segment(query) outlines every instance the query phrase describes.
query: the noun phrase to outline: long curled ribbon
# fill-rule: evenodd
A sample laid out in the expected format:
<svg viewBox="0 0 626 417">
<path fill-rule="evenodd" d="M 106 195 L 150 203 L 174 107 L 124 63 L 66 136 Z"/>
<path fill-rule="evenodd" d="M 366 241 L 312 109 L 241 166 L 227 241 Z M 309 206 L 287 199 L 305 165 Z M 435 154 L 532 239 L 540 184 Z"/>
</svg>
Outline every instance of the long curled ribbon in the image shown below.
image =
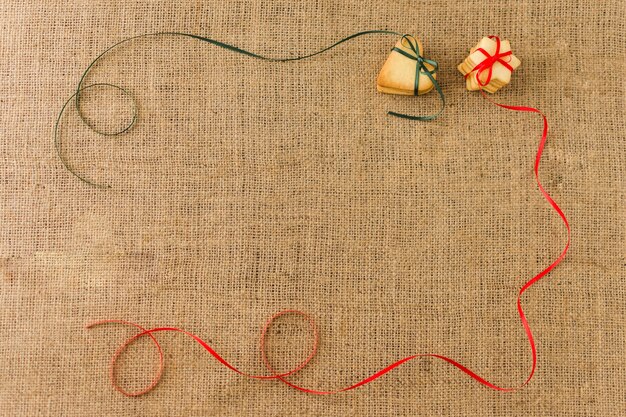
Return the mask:
<svg viewBox="0 0 626 417">
<path fill-rule="evenodd" d="M 60 111 L 54 127 L 54 139 L 57 155 L 66 169 L 80 180 L 90 185 L 102 188 L 110 188 L 110 186 L 93 182 L 76 172 L 66 160 L 61 152 L 60 131 L 60 125 L 61 119 L 68 105 L 74 99 L 77 112 L 83 123 L 93 131 L 106 136 L 116 136 L 127 132 L 135 125 L 138 115 L 137 105 L 130 92 L 119 86 L 107 83 L 99 83 L 83 86 L 85 79 L 93 67 L 102 57 L 113 49 L 123 44 L 136 39 L 155 36 L 177 36 L 190 38 L 205 42 L 233 52 L 257 59 L 274 62 L 286 62 L 302 60 L 317 56 L 338 46 L 343 43 L 355 38 L 366 35 L 377 34 L 396 35 L 406 39 L 413 37 L 389 30 L 368 30 L 352 34 L 318 51 L 308 54 L 294 57 L 280 58 L 266 57 L 229 44 L 206 37 L 182 32 L 161 32 L 139 35 L 127 38 L 114 44 L 99 55 L 91 62 L 82 75 L 76 89 L 75 93 L 65 102 Z M 131 121 L 118 131 L 108 131 L 100 130 L 84 116 L 80 106 L 80 98 L 82 91 L 96 87 L 107 87 L 115 89 L 125 96 L 131 98 L 133 105 L 133 113 Z M 440 110 L 436 114 L 421 116 L 410 115 L 389 111 L 388 115 L 405 119 L 426 121 L 435 119 L 442 113 L 445 106 L 445 98 L 439 85 L 433 75 L 437 69 L 437 63 L 432 60 L 425 59 L 420 55 L 416 46 L 409 40 L 410 47 L 415 54 L 415 56 L 400 50 L 397 51 L 416 61 L 415 91 L 416 96 L 420 73 L 425 73 L 433 83 L 439 95 L 441 102 Z M 434 70 L 428 70 L 423 64 L 427 63 L 434 66 Z"/>
<path fill-rule="evenodd" d="M 561 209 L 544 188 L 539 179 L 539 167 L 544 148 L 547 140 L 548 126 L 547 118 L 542 112 L 535 108 L 523 106 L 514 106 L 497 103 L 492 100 L 481 90 L 483 96 L 497 106 L 513 111 L 537 113 L 543 118 L 543 129 L 536 155 L 534 166 L 534 175 L 539 189 L 542 195 L 563 221 L 567 231 L 567 242 L 561 253 L 551 264 L 525 283 L 518 292 L 517 301 L 517 308 L 520 319 L 529 343 L 532 357 L 532 364 L 529 375 L 522 384 L 512 387 L 502 387 L 489 381 L 455 360 L 442 355 L 429 353 L 411 355 L 392 363 L 369 376 L 351 385 L 331 391 L 316 390 L 297 385 L 285 378 L 304 368 L 311 360 L 317 351 L 319 334 L 315 323 L 311 317 L 305 313 L 295 310 L 287 310 L 277 313 L 267 321 L 261 332 L 260 345 L 262 359 L 270 375 L 251 375 L 240 370 L 231 364 L 214 350 L 211 346 L 197 335 L 175 327 L 158 327 L 150 329 L 146 329 L 137 324 L 119 320 L 103 320 L 89 324 L 87 328 L 106 323 L 120 323 L 136 327 L 140 331 L 127 340 L 117 349 L 110 363 L 110 377 L 112 385 L 121 393 L 128 396 L 139 396 L 152 390 L 159 382 L 165 365 L 163 351 L 154 334 L 158 332 L 177 332 L 182 333 L 190 337 L 203 347 L 206 351 L 227 368 L 241 375 L 256 379 L 276 379 L 296 390 L 315 395 L 328 395 L 351 390 L 368 384 L 407 362 L 420 357 L 433 357 L 449 363 L 479 383 L 493 390 L 507 392 L 515 391 L 527 385 L 534 375 L 537 364 L 537 351 L 533 335 L 522 306 L 522 295 L 557 266 L 565 257 L 571 243 L 571 232 L 569 222 Z M 267 356 L 265 348 L 265 341 L 268 329 L 277 318 L 287 314 L 295 314 L 304 318 L 309 322 L 313 335 L 313 344 L 309 356 L 297 366 L 288 372 L 280 373 L 273 368 Z M 123 389 L 117 384 L 115 377 L 115 364 L 121 353 L 134 341 L 143 336 L 149 336 L 154 344 L 159 355 L 159 368 L 156 376 L 148 387 L 140 391 L 130 392 Z"/>
<path fill-rule="evenodd" d="M 497 103 L 487 97 L 481 89 L 483 96 L 497 106 L 514 111 L 539 113 L 543 120 L 543 129 L 535 160 L 534 173 L 540 192 L 561 218 L 567 230 L 567 242 L 561 253 L 551 264 L 525 283 L 518 292 L 517 307 L 519 316 L 530 346 L 532 357 L 532 365 L 529 375 L 523 383 L 514 387 L 502 387 L 490 382 L 473 371 L 453 359 L 442 355 L 428 353 L 411 355 L 392 363 L 364 379 L 345 387 L 329 391 L 313 390 L 290 382 L 285 378 L 304 368 L 312 359 L 317 351 L 319 334 L 313 319 L 305 313 L 295 310 L 284 310 L 271 317 L 266 323 L 261 333 L 260 346 L 262 359 L 270 375 L 254 375 L 243 372 L 231 364 L 214 350 L 208 343 L 193 333 L 174 327 L 159 327 L 148 329 L 131 322 L 120 320 L 103 320 L 88 324 L 87 328 L 107 323 L 119 323 L 137 328 L 138 332 L 127 340 L 117 349 L 112 358 L 109 373 L 112 385 L 121 393 L 128 396 L 139 396 L 151 391 L 161 379 L 165 364 L 163 350 L 153 333 L 162 332 L 180 332 L 192 338 L 225 367 L 241 375 L 256 379 L 270 380 L 276 379 L 297 390 L 316 395 L 328 395 L 351 390 L 368 384 L 407 362 L 419 357 L 433 357 L 449 363 L 481 384 L 493 390 L 508 392 L 517 390 L 528 384 L 535 373 L 537 362 L 537 352 L 534 338 L 521 304 L 522 295 L 532 286 L 545 276 L 563 260 L 569 248 L 571 240 L 571 230 L 566 217 L 558 205 L 545 190 L 539 179 L 539 165 L 547 139 L 548 125 L 546 116 L 536 108 L 521 106 L 513 106 Z M 310 354 L 306 359 L 288 372 L 280 373 L 275 370 L 268 359 L 265 347 L 265 341 L 268 329 L 277 318 L 287 314 L 294 314 L 302 316 L 309 322 L 313 335 L 313 342 Z M 150 385 L 144 389 L 133 392 L 124 390 L 117 384 L 115 376 L 115 367 L 117 360 L 130 344 L 144 336 L 148 336 L 156 347 L 159 358 L 159 365 L 157 373 Z M 123 94 L 130 95 L 127 91 L 117 86 L 103 83 L 82 87 L 82 83 L 90 69 L 106 52 L 123 43 L 140 37 L 164 34 L 185 36 L 202 40 L 232 51 L 264 60 L 284 62 L 308 58 L 319 54 L 357 36 L 373 33 L 400 34 L 388 31 L 365 31 L 349 36 L 322 50 L 311 54 L 298 57 L 281 59 L 264 57 L 239 48 L 210 39 L 194 35 L 172 32 L 137 36 L 122 41 L 112 46 L 95 59 L 83 75 L 75 93 L 64 105 L 55 126 L 55 141 L 59 155 L 67 168 L 80 179 L 91 184 L 96 185 L 74 173 L 61 156 L 57 133 L 60 119 L 66 107 L 75 96 L 77 109 L 83 121 L 96 132 L 98 131 L 84 118 L 80 110 L 79 101 L 81 91 L 97 86 L 107 86 L 119 89 Z M 416 71 L 415 92 L 417 92 L 420 73 L 425 73 L 431 80 L 439 93 L 444 105 L 443 93 L 432 75 L 437 67 L 435 61 L 425 60 L 420 56 L 417 46 L 409 40 L 414 56 L 396 48 L 394 50 L 416 61 Z M 482 53 L 488 57 L 485 63 L 475 68 L 480 71 L 489 70 L 488 81 L 480 86 L 488 84 L 494 62 L 501 62 L 508 66 L 501 58 L 511 53 L 499 54 L 499 39 L 497 39 L 498 47 L 495 55 L 491 56 L 483 50 Z M 105 135 L 116 135 L 127 131 L 134 125 L 137 116 L 135 107 L 132 122 L 122 130 L 117 132 L 99 132 Z M 388 112 L 394 116 L 419 120 L 429 120 L 437 116 L 411 116 Z M 433 73 L 425 67 L 424 62 L 434 66 Z"/>
</svg>

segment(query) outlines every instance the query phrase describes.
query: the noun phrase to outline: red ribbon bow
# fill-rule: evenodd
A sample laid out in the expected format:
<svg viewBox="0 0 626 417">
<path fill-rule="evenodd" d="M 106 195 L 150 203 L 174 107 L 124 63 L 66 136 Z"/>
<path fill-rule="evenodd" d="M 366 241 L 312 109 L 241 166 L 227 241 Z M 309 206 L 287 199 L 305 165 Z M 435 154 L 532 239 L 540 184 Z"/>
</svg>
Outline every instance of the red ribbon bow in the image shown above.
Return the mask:
<svg viewBox="0 0 626 417">
<path fill-rule="evenodd" d="M 501 42 L 499 37 L 492 35 L 488 38 L 496 40 L 496 50 L 494 55 L 490 55 L 487 51 L 482 48 L 478 48 L 476 51 L 483 53 L 487 58 L 472 68 L 472 70 L 465 75 L 465 79 L 474 71 L 476 71 L 476 80 L 481 87 L 488 85 L 492 78 L 493 66 L 496 62 L 500 63 L 512 73 L 514 69 L 508 62 L 511 60 L 507 61 L 501 58 L 513 55 L 511 51 L 500 53 Z M 489 70 L 485 83 L 482 83 L 480 79 L 481 72 Z"/>
</svg>

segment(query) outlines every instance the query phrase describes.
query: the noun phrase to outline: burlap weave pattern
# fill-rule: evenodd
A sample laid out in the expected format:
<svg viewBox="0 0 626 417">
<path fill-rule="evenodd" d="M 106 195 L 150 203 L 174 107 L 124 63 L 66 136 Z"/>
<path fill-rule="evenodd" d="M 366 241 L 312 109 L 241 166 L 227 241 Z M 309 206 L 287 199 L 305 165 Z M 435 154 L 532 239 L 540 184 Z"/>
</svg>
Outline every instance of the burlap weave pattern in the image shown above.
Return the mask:
<svg viewBox="0 0 626 417">
<path fill-rule="evenodd" d="M 415 1 L 360 2 L 351 0 L 289 1 L 126 2 L 116 1 L 35 2 L 6 0 L 0 3 L 0 104 L 0 415 L 151 415 L 282 416 L 449 415 L 611 416 L 625 413 L 625 172 L 624 84 L 626 17 L 624 1 L 587 2 L 558 0 L 437 2 Z M 110 387 L 106 369 L 111 353 L 132 331 L 118 325 L 83 330 L 87 321 L 121 317 L 147 326 L 175 325 L 199 334 L 241 369 L 262 374 L 257 333 L 268 315 L 285 308 L 298 308 L 313 315 L 322 330 L 319 354 L 293 381 L 324 390 L 355 382 L 397 358 L 422 351 L 450 355 L 496 383 L 515 386 L 526 377 L 530 364 L 529 348 L 514 306 L 519 286 L 558 255 L 566 239 L 562 224 L 538 192 L 531 173 L 542 123 L 536 115 L 507 112 L 466 91 L 456 67 L 472 45 L 487 33 L 509 38 L 523 65 L 495 98 L 506 103 L 536 106 L 548 115 L 551 129 L 541 173 L 546 188 L 562 206 L 573 226 L 573 245 L 567 260 L 524 297 L 524 306 L 538 342 L 539 366 L 535 379 L 522 391 L 506 394 L 489 391 L 446 364 L 426 359 L 414 362 L 362 389 L 327 398 L 300 394 L 279 383 L 250 380 L 229 372 L 183 335 L 159 335 L 169 363 L 160 386 L 143 398 L 125 398 Z M 414 122 L 387 117 L 386 110 L 430 114 L 440 105 L 434 92 L 418 99 L 377 94 L 374 77 L 397 39 L 391 36 L 363 37 L 308 61 L 280 64 L 252 60 L 193 40 L 164 37 L 136 40 L 114 51 L 96 67 L 87 82 L 110 82 L 131 90 L 139 106 L 139 122 L 128 134 L 109 138 L 89 132 L 71 109 L 62 121 L 63 152 L 77 172 L 113 187 L 106 191 L 84 185 L 65 170 L 56 155 L 51 132 L 59 108 L 72 93 L 86 65 L 110 44 L 137 34 L 171 30 L 205 35 L 271 56 L 292 56 L 320 48 L 359 30 L 384 28 L 414 34 L 424 41 L 426 56 L 440 62 L 439 80 L 449 102 L 443 117 L 433 122 Z M 307 330 L 299 320 L 286 319 L 273 329 L 270 350 L 277 365 L 287 368 L 306 354 Z M 108 89 L 85 94 L 84 111 L 99 127 L 114 128 L 128 118 L 128 102 Z M 154 353 L 149 343 L 140 342 L 120 362 L 120 384 L 131 389 L 145 385 L 152 377 Z"/>
</svg>

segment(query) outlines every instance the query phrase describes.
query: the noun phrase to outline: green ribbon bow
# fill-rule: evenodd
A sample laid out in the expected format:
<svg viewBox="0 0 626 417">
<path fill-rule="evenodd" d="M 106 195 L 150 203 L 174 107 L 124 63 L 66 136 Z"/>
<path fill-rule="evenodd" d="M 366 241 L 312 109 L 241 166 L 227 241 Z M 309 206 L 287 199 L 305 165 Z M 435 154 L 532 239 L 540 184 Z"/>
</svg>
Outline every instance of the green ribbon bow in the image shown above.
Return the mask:
<svg viewBox="0 0 626 417">
<path fill-rule="evenodd" d="M 421 120 L 423 121 L 432 120 L 436 118 L 442 113 L 445 106 L 445 97 L 439 85 L 433 75 L 438 71 L 438 63 L 433 60 L 423 58 L 420 54 L 417 42 L 413 36 L 404 34 L 401 41 L 406 40 L 413 54 L 410 53 L 398 47 L 394 47 L 392 50 L 412 60 L 416 60 L 416 72 L 414 84 L 414 95 L 418 95 L 420 76 L 420 74 L 424 74 L 428 76 L 439 94 L 442 104 L 442 105 L 438 113 L 432 115 L 422 116 L 413 116 L 390 111 L 388 114 L 397 117 L 414 120 Z M 425 65 L 426 63 L 432 66 L 433 70 L 429 70 Z"/>
</svg>

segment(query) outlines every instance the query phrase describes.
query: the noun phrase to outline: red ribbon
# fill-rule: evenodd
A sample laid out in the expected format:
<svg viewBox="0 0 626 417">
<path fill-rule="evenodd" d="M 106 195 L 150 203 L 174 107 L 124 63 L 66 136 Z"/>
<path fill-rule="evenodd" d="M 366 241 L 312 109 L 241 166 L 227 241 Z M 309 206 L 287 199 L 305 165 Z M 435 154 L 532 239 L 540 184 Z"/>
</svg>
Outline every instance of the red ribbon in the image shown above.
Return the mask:
<svg viewBox="0 0 626 417">
<path fill-rule="evenodd" d="M 487 51 L 482 48 L 477 48 L 477 50 L 485 55 L 486 59 L 477 64 L 472 70 L 465 75 L 465 78 L 469 77 L 472 72 L 476 70 L 476 80 L 481 87 L 488 85 L 491 80 L 493 69 L 493 65 L 498 62 L 505 66 L 509 71 L 513 72 L 514 68 L 509 65 L 509 63 L 502 58 L 512 55 L 512 51 L 500 53 L 501 42 L 499 37 L 492 35 L 488 38 L 496 40 L 496 50 L 494 56 L 490 55 Z M 480 79 L 482 72 L 488 70 L 486 81 L 483 84 Z"/>
<path fill-rule="evenodd" d="M 319 334 L 314 321 L 308 314 L 295 310 L 287 310 L 277 313 L 268 320 L 262 330 L 260 341 L 260 348 L 263 361 L 270 375 L 252 375 L 239 370 L 216 352 L 209 344 L 193 333 L 174 327 L 159 327 L 148 330 L 137 324 L 120 320 L 103 320 L 89 324 L 86 328 L 105 323 L 118 323 L 136 327 L 140 331 L 124 342 L 116 351 L 111 359 L 109 374 L 113 387 L 124 395 L 131 396 L 139 396 L 152 390 L 158 383 L 162 375 L 165 363 L 162 348 L 153 334 L 159 332 L 177 332 L 182 333 L 192 338 L 220 363 L 231 370 L 246 377 L 257 379 L 277 379 L 290 387 L 303 392 L 316 395 L 328 395 L 351 390 L 369 383 L 379 378 L 403 364 L 419 357 L 433 357 L 449 363 L 481 384 L 494 390 L 508 392 L 517 390 L 527 385 L 534 375 L 537 364 L 537 350 L 532 332 L 522 307 L 521 298 L 526 291 L 545 276 L 563 260 L 569 248 L 571 240 L 571 233 L 570 226 L 566 217 L 558 205 L 545 190 L 539 179 L 539 165 L 547 139 L 548 123 L 545 115 L 536 108 L 521 106 L 513 106 L 497 103 L 492 100 L 481 90 L 484 97 L 495 105 L 513 111 L 537 113 L 541 115 L 543 122 L 543 129 L 536 156 L 534 167 L 534 174 L 539 189 L 542 195 L 563 221 L 567 231 L 567 242 L 561 253 L 551 264 L 525 283 L 518 292 L 517 301 L 517 310 L 529 343 L 532 357 L 532 364 L 529 375 L 523 383 L 514 387 L 501 387 L 487 380 L 458 362 L 452 359 L 442 355 L 428 353 L 409 356 L 395 362 L 356 383 L 339 389 L 328 391 L 321 391 L 303 387 L 290 382 L 285 378 L 304 368 L 311 360 L 317 351 Z M 307 358 L 297 366 L 288 372 L 280 373 L 273 368 L 267 356 L 265 348 L 265 341 L 268 329 L 277 318 L 287 314 L 294 314 L 299 315 L 308 321 L 313 334 L 313 341 L 311 352 Z M 159 366 L 156 376 L 148 387 L 140 391 L 130 392 L 123 389 L 117 384 L 115 376 L 115 365 L 118 358 L 131 343 L 143 336 L 149 336 L 156 347 L 159 358 Z"/>
</svg>

